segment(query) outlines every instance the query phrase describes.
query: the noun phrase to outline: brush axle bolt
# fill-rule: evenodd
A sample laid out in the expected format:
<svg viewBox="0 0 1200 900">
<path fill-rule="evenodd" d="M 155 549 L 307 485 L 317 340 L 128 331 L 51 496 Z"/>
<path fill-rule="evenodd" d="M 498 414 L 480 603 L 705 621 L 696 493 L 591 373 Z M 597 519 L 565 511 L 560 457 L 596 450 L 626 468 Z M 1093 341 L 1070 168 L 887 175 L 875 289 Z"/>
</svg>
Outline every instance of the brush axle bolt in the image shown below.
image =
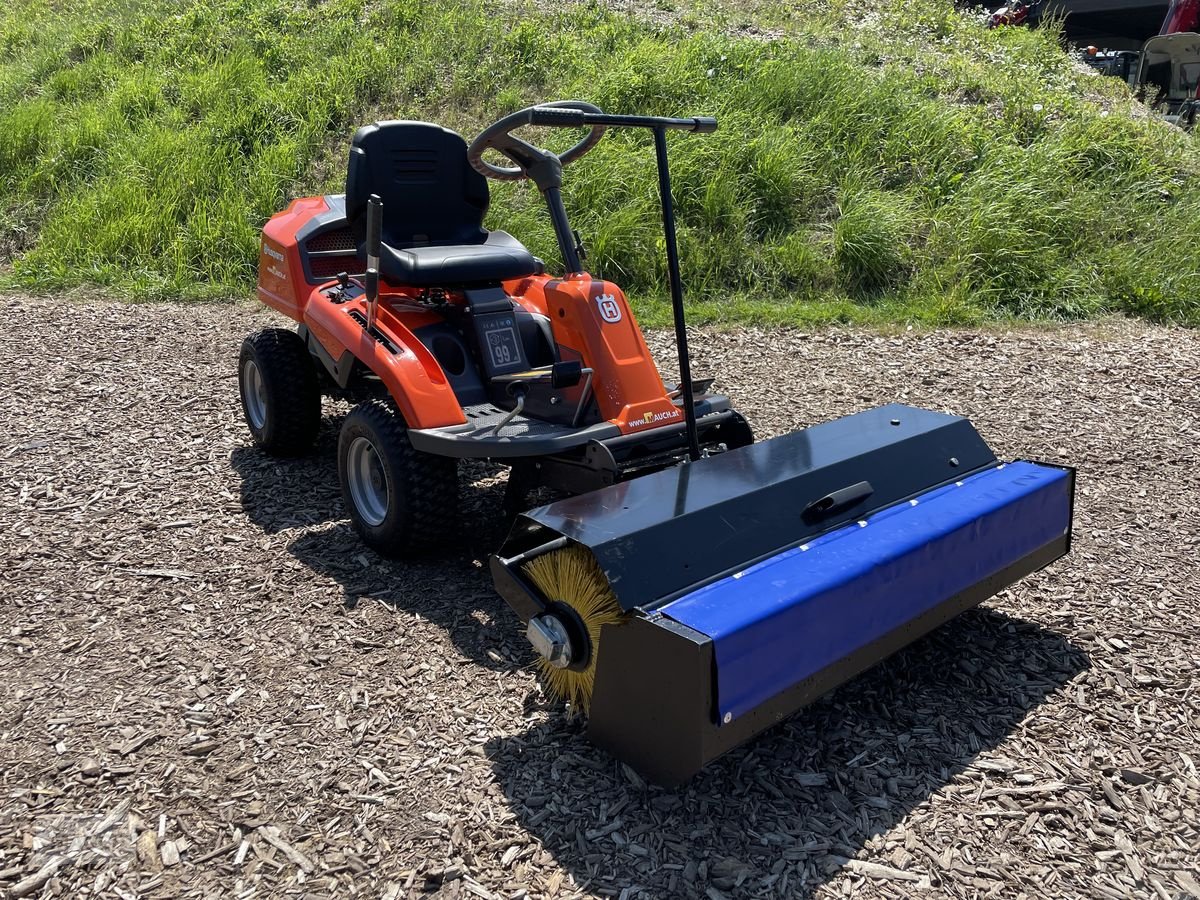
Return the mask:
<svg viewBox="0 0 1200 900">
<path fill-rule="evenodd" d="M 526 637 L 539 655 L 556 668 L 565 668 L 571 665 L 573 650 L 566 628 L 555 615 L 544 614 L 530 619 L 527 628 Z"/>
</svg>

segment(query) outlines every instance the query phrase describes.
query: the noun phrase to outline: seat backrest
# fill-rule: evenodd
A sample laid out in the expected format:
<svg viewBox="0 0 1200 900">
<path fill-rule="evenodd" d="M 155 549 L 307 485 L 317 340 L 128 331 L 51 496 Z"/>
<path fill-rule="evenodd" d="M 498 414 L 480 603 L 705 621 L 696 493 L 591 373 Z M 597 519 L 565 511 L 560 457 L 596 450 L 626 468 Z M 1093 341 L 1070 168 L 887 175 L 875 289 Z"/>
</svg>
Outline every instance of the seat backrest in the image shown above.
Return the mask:
<svg viewBox="0 0 1200 900">
<path fill-rule="evenodd" d="M 480 244 L 488 237 L 481 224 L 490 200 L 486 179 L 468 165 L 466 143 L 459 134 L 434 124 L 404 121 L 384 121 L 359 128 L 352 141 L 346 187 L 346 215 L 360 250 L 365 240 L 367 200 L 372 193 L 379 195 L 383 203 L 382 242 L 394 248 L 431 245 Z"/>
</svg>

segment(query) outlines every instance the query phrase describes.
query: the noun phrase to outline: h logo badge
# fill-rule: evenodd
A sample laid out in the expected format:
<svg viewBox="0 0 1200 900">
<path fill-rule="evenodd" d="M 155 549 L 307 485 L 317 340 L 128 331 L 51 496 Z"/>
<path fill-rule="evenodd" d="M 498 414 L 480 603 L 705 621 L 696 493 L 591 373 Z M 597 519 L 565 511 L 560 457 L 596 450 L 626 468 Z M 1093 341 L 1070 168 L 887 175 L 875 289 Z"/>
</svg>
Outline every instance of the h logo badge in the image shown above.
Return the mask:
<svg viewBox="0 0 1200 900">
<path fill-rule="evenodd" d="M 621 321 L 622 315 L 621 307 L 616 300 L 614 294 L 601 294 L 596 299 L 601 317 L 605 322 L 614 323 Z"/>
</svg>

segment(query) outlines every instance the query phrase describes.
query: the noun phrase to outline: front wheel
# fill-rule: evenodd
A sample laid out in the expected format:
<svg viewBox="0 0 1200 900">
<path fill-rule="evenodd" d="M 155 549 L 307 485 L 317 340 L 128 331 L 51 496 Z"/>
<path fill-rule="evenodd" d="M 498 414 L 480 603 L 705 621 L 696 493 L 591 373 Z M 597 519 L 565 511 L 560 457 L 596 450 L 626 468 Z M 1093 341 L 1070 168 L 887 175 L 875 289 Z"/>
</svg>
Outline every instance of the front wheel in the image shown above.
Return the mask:
<svg viewBox="0 0 1200 900">
<path fill-rule="evenodd" d="M 401 416 L 387 401 L 373 400 L 355 407 L 342 424 L 338 444 L 338 468 L 342 494 L 353 525 L 367 545 L 385 557 L 413 557 L 443 549 L 455 534 L 457 523 L 457 465 L 454 459 L 422 453 L 412 448 Z"/>
</svg>

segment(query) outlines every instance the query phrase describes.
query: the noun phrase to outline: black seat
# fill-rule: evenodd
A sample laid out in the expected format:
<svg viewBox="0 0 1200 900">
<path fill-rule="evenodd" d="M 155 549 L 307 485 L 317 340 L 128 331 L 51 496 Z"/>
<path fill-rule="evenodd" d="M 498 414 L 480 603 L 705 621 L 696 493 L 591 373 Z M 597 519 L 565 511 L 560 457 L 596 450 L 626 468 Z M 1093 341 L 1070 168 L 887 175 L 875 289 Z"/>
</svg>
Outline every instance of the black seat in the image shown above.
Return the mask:
<svg viewBox="0 0 1200 900">
<path fill-rule="evenodd" d="M 359 128 L 352 140 L 346 188 L 346 213 L 361 257 L 365 259 L 366 207 L 370 194 L 379 194 L 383 204 L 381 274 L 394 283 L 418 286 L 437 286 L 489 283 L 537 272 L 539 264 L 519 241 L 503 231 L 488 232 L 481 225 L 490 201 L 486 179 L 468 165 L 465 141 L 457 133 L 433 124 L 391 120 Z"/>
</svg>

